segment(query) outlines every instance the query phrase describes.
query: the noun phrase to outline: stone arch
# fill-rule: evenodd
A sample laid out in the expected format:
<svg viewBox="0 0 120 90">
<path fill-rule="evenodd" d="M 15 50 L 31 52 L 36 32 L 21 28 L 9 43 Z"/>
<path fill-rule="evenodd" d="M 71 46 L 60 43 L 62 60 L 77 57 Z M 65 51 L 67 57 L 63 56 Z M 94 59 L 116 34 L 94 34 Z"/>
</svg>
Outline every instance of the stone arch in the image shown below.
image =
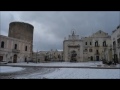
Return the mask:
<svg viewBox="0 0 120 90">
<path fill-rule="evenodd" d="M 17 54 L 14 54 L 13 59 L 13 63 L 17 63 Z"/>
<path fill-rule="evenodd" d="M 74 49 L 72 52 L 71 50 L 71 57 L 70 61 L 72 62 L 76 62 L 77 60 L 77 53 Z"/>
</svg>

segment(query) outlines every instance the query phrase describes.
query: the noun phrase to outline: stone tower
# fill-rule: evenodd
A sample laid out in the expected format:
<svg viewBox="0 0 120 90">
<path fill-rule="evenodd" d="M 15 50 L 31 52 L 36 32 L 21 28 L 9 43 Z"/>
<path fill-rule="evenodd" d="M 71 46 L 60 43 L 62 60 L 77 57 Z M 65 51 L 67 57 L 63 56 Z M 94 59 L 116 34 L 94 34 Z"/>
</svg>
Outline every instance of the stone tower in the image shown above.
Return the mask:
<svg viewBox="0 0 120 90">
<path fill-rule="evenodd" d="M 30 42 L 31 43 L 30 48 L 31 55 L 32 57 L 33 47 L 33 36 L 34 26 L 28 23 L 22 22 L 11 22 L 9 25 L 9 30 L 8 37 L 17 38 L 15 39 L 23 40 L 27 42 Z"/>
<path fill-rule="evenodd" d="M 10 37 L 23 40 L 29 42 L 33 43 L 33 31 L 34 27 L 30 24 L 22 22 L 11 22 L 9 25 L 9 30 L 8 37 Z"/>
</svg>

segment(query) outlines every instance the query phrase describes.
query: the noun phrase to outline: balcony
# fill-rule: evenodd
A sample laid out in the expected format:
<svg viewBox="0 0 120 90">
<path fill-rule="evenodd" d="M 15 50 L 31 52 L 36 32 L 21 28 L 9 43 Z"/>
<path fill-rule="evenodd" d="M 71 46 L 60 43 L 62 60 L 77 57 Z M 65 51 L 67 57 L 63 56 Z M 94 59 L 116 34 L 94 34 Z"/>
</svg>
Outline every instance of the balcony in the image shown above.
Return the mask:
<svg viewBox="0 0 120 90">
<path fill-rule="evenodd" d="M 68 47 L 80 47 L 79 43 L 78 45 L 70 44 L 69 44 Z"/>
<path fill-rule="evenodd" d="M 99 47 L 99 45 L 95 45 L 95 47 Z"/>
<path fill-rule="evenodd" d="M 103 45 L 103 47 L 108 47 L 108 45 Z"/>
<path fill-rule="evenodd" d="M 99 52 L 96 52 L 95 55 L 99 55 Z"/>
<path fill-rule="evenodd" d="M 20 50 L 14 49 L 12 49 L 12 52 L 15 53 L 20 53 Z"/>
</svg>

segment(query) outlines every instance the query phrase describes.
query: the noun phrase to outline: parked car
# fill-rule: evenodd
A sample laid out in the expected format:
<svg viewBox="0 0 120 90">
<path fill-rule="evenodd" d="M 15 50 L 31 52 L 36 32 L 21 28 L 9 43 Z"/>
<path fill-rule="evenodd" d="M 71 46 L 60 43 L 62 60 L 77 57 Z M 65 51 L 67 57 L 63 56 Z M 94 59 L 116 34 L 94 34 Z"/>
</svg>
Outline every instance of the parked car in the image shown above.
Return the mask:
<svg viewBox="0 0 120 90">
<path fill-rule="evenodd" d="M 7 64 L 9 62 L 5 61 L 0 61 L 0 64 Z"/>
</svg>

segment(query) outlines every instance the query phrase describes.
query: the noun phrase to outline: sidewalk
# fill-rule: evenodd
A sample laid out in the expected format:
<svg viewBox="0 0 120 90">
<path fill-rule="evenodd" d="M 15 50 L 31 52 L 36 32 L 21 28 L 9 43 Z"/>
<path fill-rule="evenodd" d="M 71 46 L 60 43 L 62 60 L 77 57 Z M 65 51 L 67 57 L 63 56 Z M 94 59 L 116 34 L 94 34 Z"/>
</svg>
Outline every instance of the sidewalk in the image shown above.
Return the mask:
<svg viewBox="0 0 120 90">
<path fill-rule="evenodd" d="M 49 68 L 89 68 L 93 69 L 91 68 L 98 69 L 120 69 L 120 64 L 114 65 L 106 65 L 101 63 L 101 62 L 94 63 L 92 62 L 93 63 L 89 62 L 73 63 L 65 62 L 60 63 L 62 62 L 56 62 L 58 63 L 54 62 L 52 63 L 28 63 L 30 64 L 24 63 L 10 63 L 2 65 L 0 66 L 8 66 L 23 67 L 34 67 Z"/>
</svg>

